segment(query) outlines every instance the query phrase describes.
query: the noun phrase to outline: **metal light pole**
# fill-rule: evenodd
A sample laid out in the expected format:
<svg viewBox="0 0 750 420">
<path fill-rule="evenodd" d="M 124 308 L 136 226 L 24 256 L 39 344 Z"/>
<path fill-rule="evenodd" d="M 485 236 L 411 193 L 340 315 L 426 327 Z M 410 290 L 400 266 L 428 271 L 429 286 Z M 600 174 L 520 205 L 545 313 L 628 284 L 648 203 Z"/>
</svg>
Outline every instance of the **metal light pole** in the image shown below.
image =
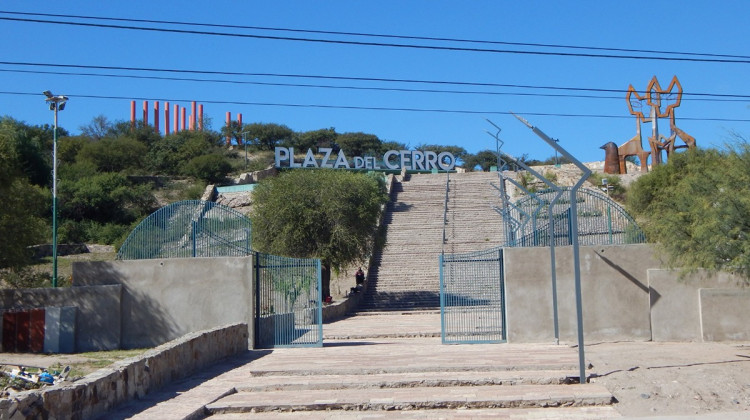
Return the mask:
<svg viewBox="0 0 750 420">
<path fill-rule="evenodd" d="M 52 181 L 53 185 L 52 190 L 52 218 L 53 240 L 52 250 L 53 256 L 53 264 L 52 287 L 57 287 L 57 155 L 57 137 L 58 111 L 64 110 L 68 97 L 61 95 L 55 96 L 48 90 L 43 92 L 46 98 L 50 110 L 54 111 L 53 146 L 53 166 Z"/>
</svg>

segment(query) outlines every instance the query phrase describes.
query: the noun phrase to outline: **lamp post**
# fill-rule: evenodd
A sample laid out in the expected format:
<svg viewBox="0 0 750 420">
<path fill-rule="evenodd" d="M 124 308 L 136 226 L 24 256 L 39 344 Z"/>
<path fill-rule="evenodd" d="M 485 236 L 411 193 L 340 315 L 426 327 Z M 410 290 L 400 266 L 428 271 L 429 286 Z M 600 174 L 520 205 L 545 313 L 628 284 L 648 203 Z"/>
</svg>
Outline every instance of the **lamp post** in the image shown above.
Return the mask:
<svg viewBox="0 0 750 420">
<path fill-rule="evenodd" d="M 46 98 L 50 110 L 54 111 L 53 146 L 52 201 L 52 218 L 53 240 L 52 250 L 53 256 L 53 264 L 52 287 L 57 287 L 57 155 L 57 137 L 58 111 L 64 110 L 68 97 L 61 95 L 54 95 L 48 90 L 43 92 Z"/>
</svg>

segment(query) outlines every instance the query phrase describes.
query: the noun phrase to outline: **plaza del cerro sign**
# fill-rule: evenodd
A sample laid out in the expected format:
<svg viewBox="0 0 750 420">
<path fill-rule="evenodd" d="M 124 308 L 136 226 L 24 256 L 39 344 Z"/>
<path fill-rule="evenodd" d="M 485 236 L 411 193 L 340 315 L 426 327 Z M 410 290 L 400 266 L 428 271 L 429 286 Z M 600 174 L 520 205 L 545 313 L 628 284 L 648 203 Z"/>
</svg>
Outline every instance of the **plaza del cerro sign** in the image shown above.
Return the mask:
<svg viewBox="0 0 750 420">
<path fill-rule="evenodd" d="M 318 154 L 323 157 L 317 160 L 312 149 L 308 149 L 304 158 L 300 159 L 294 157 L 294 147 L 275 147 L 275 168 L 322 168 L 345 169 L 390 170 L 431 171 L 435 169 L 443 171 L 453 170 L 457 161 L 452 153 L 446 152 L 437 153 L 430 151 L 406 150 L 390 150 L 384 153 L 381 160 L 371 156 L 363 157 L 358 156 L 350 160 L 343 151 L 339 149 L 338 154 L 333 154 L 333 149 L 324 147 L 318 148 Z"/>
</svg>

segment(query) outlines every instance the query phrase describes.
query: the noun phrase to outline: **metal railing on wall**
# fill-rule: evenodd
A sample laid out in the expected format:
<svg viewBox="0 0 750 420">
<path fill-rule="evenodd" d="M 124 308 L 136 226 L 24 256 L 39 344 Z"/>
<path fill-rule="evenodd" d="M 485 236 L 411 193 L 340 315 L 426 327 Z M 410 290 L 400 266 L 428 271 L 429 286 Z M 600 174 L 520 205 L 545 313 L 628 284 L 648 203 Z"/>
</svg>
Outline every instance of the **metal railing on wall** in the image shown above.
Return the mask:
<svg viewBox="0 0 750 420">
<path fill-rule="evenodd" d="M 570 187 L 560 187 L 565 194 L 553 204 L 552 199 L 559 193 L 554 190 L 545 190 L 531 193 L 517 200 L 510 209 L 511 217 L 522 222 L 517 227 L 514 233 L 516 240 L 504 246 L 549 246 L 553 237 L 555 246 L 572 245 L 573 233 L 571 229 L 571 212 Z M 621 205 L 599 191 L 580 187 L 576 192 L 576 215 L 578 227 L 577 232 L 580 245 L 614 245 L 644 243 L 646 239 L 642 230 Z"/>
</svg>

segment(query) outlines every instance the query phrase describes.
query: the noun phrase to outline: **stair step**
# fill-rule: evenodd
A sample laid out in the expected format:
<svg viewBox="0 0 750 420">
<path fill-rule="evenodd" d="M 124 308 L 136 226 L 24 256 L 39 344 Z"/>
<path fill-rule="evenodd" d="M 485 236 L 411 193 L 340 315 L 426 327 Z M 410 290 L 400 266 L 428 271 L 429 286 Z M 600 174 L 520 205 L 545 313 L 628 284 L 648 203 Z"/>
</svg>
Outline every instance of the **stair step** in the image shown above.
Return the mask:
<svg viewBox="0 0 750 420">
<path fill-rule="evenodd" d="M 355 410 L 360 411 L 446 409 L 459 407 L 467 409 L 492 408 L 505 408 L 602 406 L 612 404 L 613 395 L 602 385 L 528 385 L 506 386 L 501 385 L 433 387 L 423 386 L 403 388 L 341 389 L 308 389 L 304 391 L 283 391 L 239 392 L 220 399 L 206 406 L 208 414 L 285 411 Z"/>
</svg>

